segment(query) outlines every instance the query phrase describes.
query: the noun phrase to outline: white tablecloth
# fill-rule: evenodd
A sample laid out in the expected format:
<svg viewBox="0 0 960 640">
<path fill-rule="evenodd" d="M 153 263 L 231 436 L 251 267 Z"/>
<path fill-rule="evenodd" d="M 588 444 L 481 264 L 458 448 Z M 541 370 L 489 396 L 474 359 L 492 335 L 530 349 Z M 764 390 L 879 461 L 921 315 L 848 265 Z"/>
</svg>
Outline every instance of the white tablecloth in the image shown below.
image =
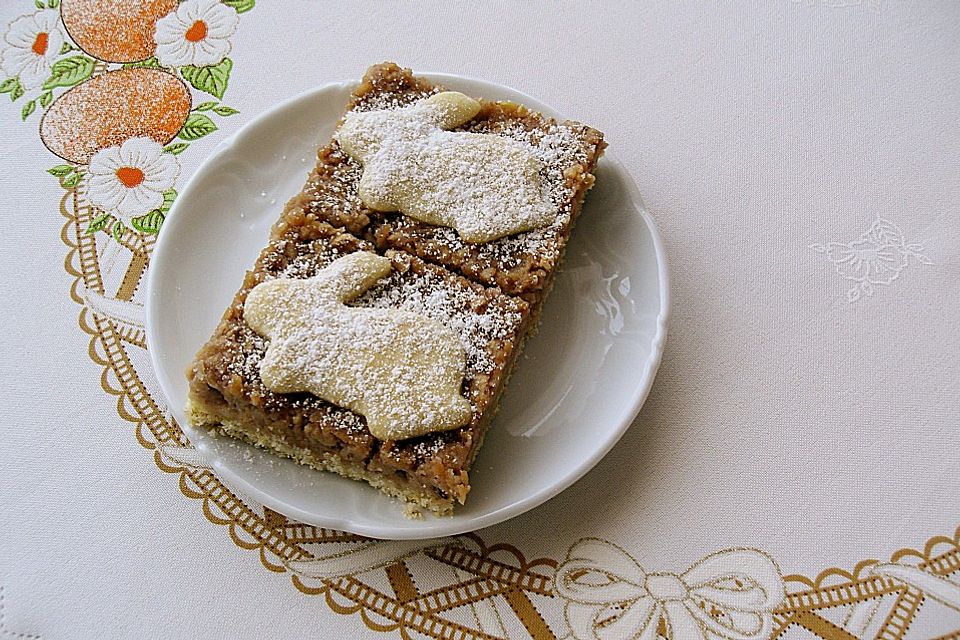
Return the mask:
<svg viewBox="0 0 960 640">
<path fill-rule="evenodd" d="M 218 142 L 271 105 L 321 83 L 359 77 L 369 64 L 391 59 L 416 70 L 456 72 L 514 86 L 605 132 L 612 152 L 631 171 L 667 243 L 673 275 L 673 314 L 662 366 L 646 406 L 624 439 L 592 472 L 565 493 L 526 515 L 433 549 L 372 545 L 298 525 L 226 491 L 165 425 L 137 322 L 142 292 L 136 281 L 151 246 L 150 233 L 84 235 L 91 213 L 67 169 L 42 143 L 38 130 L 43 109 L 84 72 L 98 76 L 108 67 L 42 67 L 84 52 L 37 52 L 43 15 L 9 28 L 14 19 L 40 11 L 28 0 L 3 2 L 4 70 L 29 82 L 28 62 L 61 78 L 56 88 L 0 86 L 3 135 L 0 162 L 5 228 L 0 237 L 2 463 L 0 477 L 5 522 L 0 540 L 0 638 L 171 637 L 399 637 L 401 626 L 410 637 L 630 637 L 661 632 L 675 637 L 930 638 L 960 630 L 960 81 L 960 6 L 952 2 L 899 3 L 886 0 L 770 0 L 762 3 L 646 2 L 341 3 L 262 0 L 240 15 L 235 31 L 209 32 L 230 45 L 228 86 L 193 90 L 192 104 L 218 100 L 240 113 L 201 111 L 218 127 L 178 155 L 177 188 Z M 95 44 L 118 38 L 93 2 L 63 0 Z M 152 398 L 131 397 L 132 371 Z M 115 11 L 142 3 L 116 0 Z"/>
</svg>

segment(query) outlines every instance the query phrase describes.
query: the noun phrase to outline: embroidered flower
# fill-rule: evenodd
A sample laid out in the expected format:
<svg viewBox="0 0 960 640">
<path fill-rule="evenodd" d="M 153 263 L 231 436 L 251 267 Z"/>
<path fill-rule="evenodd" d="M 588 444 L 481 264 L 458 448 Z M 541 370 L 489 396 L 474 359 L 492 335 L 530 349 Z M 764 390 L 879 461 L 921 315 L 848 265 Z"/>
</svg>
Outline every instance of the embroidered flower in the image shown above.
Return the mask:
<svg viewBox="0 0 960 640">
<path fill-rule="evenodd" d="M 897 278 L 900 272 L 907 263 L 906 253 L 902 249 L 902 245 L 880 244 L 874 238 L 863 237 L 849 244 L 833 243 L 828 244 L 826 254 L 835 264 L 838 273 L 846 278 L 857 281 L 866 281 L 872 284 L 888 284 Z"/>
<path fill-rule="evenodd" d="M 4 35 L 4 49 L 2 55 L 2 69 L 9 77 L 18 76 L 22 86 L 27 89 L 40 87 L 50 74 L 54 60 L 59 56 L 64 39 L 59 26 L 60 20 L 58 11 L 49 9 L 22 16 L 12 22 Z"/>
<path fill-rule="evenodd" d="M 814 244 L 808 247 L 826 255 L 834 263 L 837 273 L 847 279 L 858 283 L 847 292 L 848 301 L 853 302 L 860 298 L 862 294 L 873 295 L 873 285 L 887 285 L 896 280 L 908 263 L 908 257 L 913 256 L 920 264 L 933 264 L 922 252 L 924 248 L 918 244 L 906 244 L 901 230 L 893 223 L 884 219 L 876 219 L 868 230 L 849 243 L 830 243 L 826 245 Z"/>
<path fill-rule="evenodd" d="M 87 190 L 87 198 L 93 204 L 129 225 L 131 220 L 161 206 L 164 201 L 164 192 L 172 187 L 179 173 L 179 163 L 174 155 L 163 152 L 161 145 L 152 139 L 141 137 L 127 140 L 122 145 L 105 148 L 93 156 L 88 167 L 89 180 Z"/>
<path fill-rule="evenodd" d="M 228 38 L 234 33 L 239 17 L 236 11 L 217 0 L 184 0 L 177 9 L 159 20 L 156 25 L 154 39 L 157 44 L 156 57 L 161 64 L 168 66 L 182 66 L 186 65 L 207 66 L 219 64 L 229 53 L 232 48 Z"/>
</svg>

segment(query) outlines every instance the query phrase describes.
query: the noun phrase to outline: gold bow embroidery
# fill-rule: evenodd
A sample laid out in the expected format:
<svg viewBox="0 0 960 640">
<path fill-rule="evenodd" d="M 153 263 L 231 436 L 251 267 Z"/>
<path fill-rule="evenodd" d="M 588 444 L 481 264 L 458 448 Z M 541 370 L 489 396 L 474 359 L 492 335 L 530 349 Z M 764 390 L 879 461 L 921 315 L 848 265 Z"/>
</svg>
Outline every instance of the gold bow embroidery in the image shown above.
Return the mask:
<svg viewBox="0 0 960 640">
<path fill-rule="evenodd" d="M 609 640 L 620 639 L 655 640 L 662 620 L 669 637 L 675 640 L 697 640 L 718 637 L 730 640 L 759 640 L 768 638 L 772 627 L 772 610 L 786 597 L 780 570 L 770 557 L 760 551 L 749 549 L 724 550 L 705 557 L 682 574 L 648 573 L 624 550 L 609 542 L 588 538 L 579 541 L 571 547 L 564 562 L 557 569 L 554 580 L 554 592 L 566 600 L 565 617 L 574 637 L 580 640 Z"/>
</svg>

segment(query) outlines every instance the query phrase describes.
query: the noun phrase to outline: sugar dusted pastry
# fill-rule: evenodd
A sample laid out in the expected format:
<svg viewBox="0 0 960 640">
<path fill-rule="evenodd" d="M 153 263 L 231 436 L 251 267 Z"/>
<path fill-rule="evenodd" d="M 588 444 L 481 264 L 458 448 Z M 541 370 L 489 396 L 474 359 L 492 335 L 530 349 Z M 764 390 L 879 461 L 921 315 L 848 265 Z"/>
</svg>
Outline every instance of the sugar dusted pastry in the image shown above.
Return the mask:
<svg viewBox="0 0 960 640">
<path fill-rule="evenodd" d="M 392 271 L 391 259 L 362 251 L 341 256 L 311 278 L 279 278 L 259 284 L 247 295 L 243 314 L 250 328 L 271 341 L 259 366 L 263 384 L 274 393 L 306 392 L 362 415 L 372 435 L 381 440 L 398 440 L 459 427 L 471 420 L 471 405 L 459 394 L 465 367 L 465 354 L 456 331 L 426 315 L 393 308 L 352 308 L 343 304 L 359 296 Z"/>
<path fill-rule="evenodd" d="M 191 367 L 188 415 L 194 424 L 262 447 L 307 465 L 362 480 L 391 495 L 444 514 L 466 500 L 470 489 L 469 471 L 492 420 L 501 393 L 551 285 L 604 145 L 601 133 L 576 122 L 557 122 L 514 104 L 488 102 L 448 92 L 390 63 L 372 67 L 352 95 L 338 135 L 318 152 L 318 162 L 302 191 L 288 203 L 255 267 L 249 272 L 210 340 L 199 351 Z M 399 162 L 400 151 L 431 149 L 418 134 L 395 136 L 396 121 L 408 122 L 412 116 L 425 135 L 485 140 L 514 158 L 465 183 L 464 170 L 479 171 L 476 155 L 441 146 L 462 161 L 456 171 L 419 171 L 416 162 Z M 524 208 L 469 209 L 468 189 L 477 189 L 477 202 L 532 203 L 527 218 L 514 214 Z M 390 144 L 407 148 L 393 148 L 386 178 L 376 158 Z M 431 409 L 431 400 L 414 400 L 418 393 L 445 398 L 447 410 Z M 384 361 L 397 367 L 395 390 L 384 382 Z M 489 175 L 501 175 L 511 187 L 510 195 L 489 184 Z M 411 398 L 406 408 L 383 398 L 383 393 Z M 348 318 L 384 318 L 355 327 Z M 384 128 L 369 125 L 379 117 L 395 122 Z M 430 382 L 422 382 L 426 368 L 433 372 Z M 437 197 L 443 208 L 423 202 Z M 389 339 L 398 329 L 403 338 Z"/>
<path fill-rule="evenodd" d="M 491 134 L 447 130 L 467 123 L 482 109 L 479 102 L 458 92 L 440 92 L 403 108 L 347 113 L 336 137 L 342 149 L 364 166 L 358 189 L 360 198 L 367 207 L 379 211 L 398 211 L 422 222 L 451 227 L 467 242 L 482 243 L 548 225 L 556 215 L 556 209 L 542 187 L 540 177 L 542 165 L 529 146 L 509 138 Z"/>
</svg>

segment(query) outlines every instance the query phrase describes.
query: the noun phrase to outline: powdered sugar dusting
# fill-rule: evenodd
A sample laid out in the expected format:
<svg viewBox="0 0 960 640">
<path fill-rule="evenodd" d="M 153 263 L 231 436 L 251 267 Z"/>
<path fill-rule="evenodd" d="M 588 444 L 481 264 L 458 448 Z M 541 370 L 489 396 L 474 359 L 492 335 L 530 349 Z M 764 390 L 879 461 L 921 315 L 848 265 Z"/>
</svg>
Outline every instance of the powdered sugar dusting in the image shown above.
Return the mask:
<svg viewBox="0 0 960 640">
<path fill-rule="evenodd" d="M 529 146 L 508 137 L 475 132 L 445 131 L 471 120 L 481 108 L 480 103 L 460 93 L 443 92 L 406 107 L 376 111 L 348 113 L 335 136 L 346 153 L 364 165 L 359 185 L 359 196 L 368 207 L 380 211 L 399 211 L 420 221 L 454 228 L 466 242 L 482 243 L 547 225 L 554 218 L 558 204 L 550 202 L 541 185 L 541 163 Z"/>
<path fill-rule="evenodd" d="M 541 164 L 541 181 L 556 212 L 552 221 L 546 226 L 477 246 L 479 257 L 492 259 L 508 268 L 518 264 L 522 255 L 539 255 L 558 252 L 557 238 L 570 222 L 571 213 L 570 202 L 574 188 L 566 178 L 565 173 L 569 168 L 584 164 L 589 159 L 580 139 L 570 127 L 551 121 L 542 126 L 529 129 L 516 121 L 491 121 L 481 120 L 467 125 L 466 130 L 481 133 L 489 133 L 507 137 L 528 147 Z M 443 239 L 449 241 L 453 251 L 462 248 L 465 244 L 454 234 L 443 233 Z"/>
<path fill-rule="evenodd" d="M 473 289 L 465 285 L 452 283 L 431 270 L 412 278 L 396 272 L 355 301 L 353 305 L 380 308 L 397 308 L 419 313 L 438 321 L 454 330 L 458 334 L 466 355 L 467 377 L 471 378 L 481 374 L 490 374 L 496 365 L 491 355 L 491 343 L 506 339 L 515 332 L 523 317 L 518 310 L 508 310 L 497 304 L 489 304 Z"/>
<path fill-rule="evenodd" d="M 327 162 L 324 166 L 326 173 L 322 176 L 310 178 L 303 192 L 309 197 L 308 211 L 336 212 L 350 216 L 364 213 L 364 206 L 358 194 L 358 187 L 363 168 L 361 164 L 343 152 L 338 147 L 334 147 L 327 158 Z"/>
<path fill-rule="evenodd" d="M 442 451 L 447 444 L 445 440 L 440 438 L 432 438 L 427 440 L 418 440 L 412 447 L 412 452 L 421 459 L 428 459 L 432 458 Z"/>
<path fill-rule="evenodd" d="M 244 318 L 253 330 L 271 340 L 259 367 L 261 380 L 274 393 L 308 392 L 365 416 L 370 433 L 382 440 L 399 440 L 462 426 L 471 420 L 472 408 L 459 393 L 463 379 L 465 356 L 455 330 L 425 315 L 395 307 L 349 308 L 343 303 L 363 293 L 392 270 L 391 259 L 364 251 L 345 254 L 308 279 L 280 278 L 261 283 L 249 293 L 244 305 Z"/>
<path fill-rule="evenodd" d="M 576 173 L 589 163 L 596 151 L 590 137 L 584 135 L 585 126 L 574 123 L 560 123 L 542 118 L 528 119 L 511 116 L 505 117 L 494 111 L 493 115 L 484 115 L 469 122 L 458 131 L 490 134 L 507 138 L 524 146 L 540 162 L 540 182 L 555 209 L 555 215 L 546 226 L 484 243 L 474 244 L 466 242 L 451 228 L 439 226 L 428 227 L 413 219 L 400 215 L 390 215 L 391 225 L 398 233 L 433 240 L 451 253 L 469 254 L 477 261 L 502 269 L 511 269 L 525 262 L 552 264 L 562 251 L 562 240 L 570 224 L 572 195 L 577 187 Z M 359 233 L 368 224 L 370 211 L 359 198 L 358 189 L 364 166 L 342 151 L 335 139 L 321 165 L 322 175 L 312 177 L 304 192 L 310 197 L 306 210 L 321 213 L 321 218 Z M 433 91 L 375 92 L 364 94 L 351 109 L 360 112 L 403 108 L 440 90 Z M 421 255 L 440 260 L 428 249 Z"/>
<path fill-rule="evenodd" d="M 380 280 L 363 295 L 347 304 L 352 307 L 382 310 L 392 309 L 437 321 L 454 332 L 465 355 L 462 389 L 476 412 L 476 394 L 483 392 L 484 384 L 474 385 L 473 380 L 493 373 L 498 366 L 497 357 L 504 343 L 514 336 L 523 320 L 522 303 L 492 293 L 423 263 L 415 273 L 411 265 L 416 259 L 398 253 L 394 258 L 396 265 L 390 275 Z M 241 379 L 256 403 L 267 407 L 289 407 L 311 413 L 330 414 L 324 422 L 358 435 L 368 432 L 363 418 L 354 413 L 329 404 L 310 393 L 274 393 L 263 384 L 260 371 L 270 340 L 255 333 L 244 320 L 236 328 L 230 347 L 227 369 Z M 264 281 L 280 278 L 312 278 L 322 269 L 351 250 L 342 248 L 329 238 L 304 243 L 282 239 L 271 243 L 271 253 L 289 256 Z M 370 340 L 368 326 L 349 328 L 362 330 L 366 341 Z M 309 347 L 310 351 L 324 350 L 324 346 L 319 343 Z M 433 440 L 416 443 L 422 449 Z M 436 446 L 439 451 L 444 445 L 441 439 Z"/>
<path fill-rule="evenodd" d="M 327 266 L 343 254 L 334 247 L 326 243 L 315 247 L 313 251 L 305 253 L 299 253 L 292 259 L 277 273 L 270 278 L 309 278 L 315 276 L 317 271 Z"/>
<path fill-rule="evenodd" d="M 396 216 L 391 222 L 397 232 L 432 238 L 452 253 L 470 253 L 476 259 L 504 269 L 511 269 L 529 259 L 551 262 L 557 258 L 561 250 L 561 239 L 571 222 L 571 202 L 576 183 L 567 177 L 568 172 L 587 163 L 590 148 L 585 146 L 577 130 L 563 123 L 543 122 L 529 129 L 516 120 L 496 120 L 480 119 L 467 124 L 464 130 L 492 134 L 507 137 L 528 147 L 541 164 L 541 183 L 545 186 L 551 202 L 556 208 L 554 217 L 546 226 L 480 244 L 468 244 L 452 229 L 445 227 L 425 227 L 417 221 L 403 216 Z"/>
<path fill-rule="evenodd" d="M 351 110 L 358 112 L 381 110 L 398 109 L 409 105 L 421 99 L 440 92 L 440 87 L 433 87 L 429 90 L 415 91 L 400 93 L 389 91 L 378 91 L 366 93 L 356 101 Z"/>
</svg>

